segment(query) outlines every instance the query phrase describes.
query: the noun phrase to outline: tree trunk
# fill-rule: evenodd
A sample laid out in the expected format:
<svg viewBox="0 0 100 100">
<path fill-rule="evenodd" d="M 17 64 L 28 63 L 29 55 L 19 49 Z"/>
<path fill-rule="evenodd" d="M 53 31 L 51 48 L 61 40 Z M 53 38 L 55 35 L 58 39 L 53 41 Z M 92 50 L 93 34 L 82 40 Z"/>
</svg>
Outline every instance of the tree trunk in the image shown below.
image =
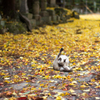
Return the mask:
<svg viewBox="0 0 100 100">
<path fill-rule="evenodd" d="M 33 0 L 28 0 L 28 4 L 29 12 L 32 13 L 33 11 L 32 7 L 33 9 Z"/>
<path fill-rule="evenodd" d="M 75 0 L 72 0 L 72 5 L 74 8 L 75 4 Z"/>
<path fill-rule="evenodd" d="M 50 0 L 50 6 L 53 7 L 56 5 L 56 0 Z"/>
<path fill-rule="evenodd" d="M 24 14 L 28 13 L 28 11 L 27 0 L 21 0 L 20 11 L 20 12 Z"/>
<path fill-rule="evenodd" d="M 63 0 L 63 7 L 65 8 L 66 3 L 65 0 Z"/>
<path fill-rule="evenodd" d="M 20 13 L 19 12 L 20 18 L 20 19 L 24 20 L 22 21 L 26 23 L 28 31 L 31 31 L 32 30 L 32 26 L 30 20 L 25 16 Z"/>
<path fill-rule="evenodd" d="M 41 0 L 41 11 L 45 11 L 47 6 L 47 1 L 45 0 Z"/>
<path fill-rule="evenodd" d="M 34 0 L 33 7 L 33 17 L 37 20 L 39 20 L 40 16 L 39 17 L 40 9 L 39 0 Z"/>
</svg>

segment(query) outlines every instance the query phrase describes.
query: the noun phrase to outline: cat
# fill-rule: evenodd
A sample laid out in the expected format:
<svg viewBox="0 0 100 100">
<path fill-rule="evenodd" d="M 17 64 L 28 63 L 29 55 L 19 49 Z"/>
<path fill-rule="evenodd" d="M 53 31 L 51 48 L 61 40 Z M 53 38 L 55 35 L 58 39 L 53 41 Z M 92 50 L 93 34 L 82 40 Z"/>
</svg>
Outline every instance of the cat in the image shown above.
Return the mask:
<svg viewBox="0 0 100 100">
<path fill-rule="evenodd" d="M 75 67 L 69 67 L 69 58 L 65 55 L 61 55 L 61 52 L 65 49 L 61 48 L 59 53 L 56 57 L 53 63 L 53 69 L 55 70 L 68 72 L 73 71 L 71 70 Z"/>
</svg>

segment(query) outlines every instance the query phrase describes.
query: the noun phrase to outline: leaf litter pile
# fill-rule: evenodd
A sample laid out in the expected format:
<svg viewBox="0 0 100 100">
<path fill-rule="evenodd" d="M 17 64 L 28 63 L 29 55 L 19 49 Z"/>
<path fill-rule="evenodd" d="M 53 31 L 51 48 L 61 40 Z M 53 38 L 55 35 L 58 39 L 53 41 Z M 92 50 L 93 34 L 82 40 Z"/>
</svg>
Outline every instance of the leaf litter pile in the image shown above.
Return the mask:
<svg viewBox="0 0 100 100">
<path fill-rule="evenodd" d="M 70 23 L 61 24 L 54 26 L 49 26 L 41 27 L 38 29 L 34 29 L 30 35 L 25 34 L 21 34 L 15 35 L 8 33 L 1 35 L 0 33 L 0 100 L 68 100 L 100 100 L 100 21 L 92 20 L 93 21 L 85 20 L 82 19 L 78 20 L 74 19 L 74 22 Z M 59 51 L 63 46 L 64 50 L 63 54 L 68 55 L 70 60 L 70 66 L 75 66 L 75 67 L 72 72 L 62 72 L 53 70 L 52 63 L 54 60 Z"/>
</svg>

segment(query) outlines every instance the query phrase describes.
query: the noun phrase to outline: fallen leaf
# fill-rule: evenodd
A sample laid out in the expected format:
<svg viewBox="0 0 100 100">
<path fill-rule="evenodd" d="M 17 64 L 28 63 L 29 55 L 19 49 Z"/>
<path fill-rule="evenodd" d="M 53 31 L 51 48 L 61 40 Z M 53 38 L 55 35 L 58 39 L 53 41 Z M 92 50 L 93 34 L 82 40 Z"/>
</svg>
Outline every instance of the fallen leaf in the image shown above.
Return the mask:
<svg viewBox="0 0 100 100">
<path fill-rule="evenodd" d="M 84 85 L 81 85 L 80 88 L 86 88 L 88 86 Z"/>
</svg>

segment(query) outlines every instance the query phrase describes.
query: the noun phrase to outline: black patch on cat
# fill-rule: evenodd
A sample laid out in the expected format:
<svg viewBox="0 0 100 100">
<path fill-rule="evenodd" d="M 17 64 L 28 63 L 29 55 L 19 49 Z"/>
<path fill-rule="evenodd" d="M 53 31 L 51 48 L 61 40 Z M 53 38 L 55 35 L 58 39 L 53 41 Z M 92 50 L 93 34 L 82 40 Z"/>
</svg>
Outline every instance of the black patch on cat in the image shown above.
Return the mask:
<svg viewBox="0 0 100 100">
<path fill-rule="evenodd" d="M 59 63 L 58 66 L 60 67 L 64 67 L 62 66 L 64 65 Z"/>
<path fill-rule="evenodd" d="M 61 58 L 60 58 L 57 60 L 61 61 Z"/>
<path fill-rule="evenodd" d="M 66 59 L 64 59 L 64 62 L 66 62 Z"/>
</svg>

